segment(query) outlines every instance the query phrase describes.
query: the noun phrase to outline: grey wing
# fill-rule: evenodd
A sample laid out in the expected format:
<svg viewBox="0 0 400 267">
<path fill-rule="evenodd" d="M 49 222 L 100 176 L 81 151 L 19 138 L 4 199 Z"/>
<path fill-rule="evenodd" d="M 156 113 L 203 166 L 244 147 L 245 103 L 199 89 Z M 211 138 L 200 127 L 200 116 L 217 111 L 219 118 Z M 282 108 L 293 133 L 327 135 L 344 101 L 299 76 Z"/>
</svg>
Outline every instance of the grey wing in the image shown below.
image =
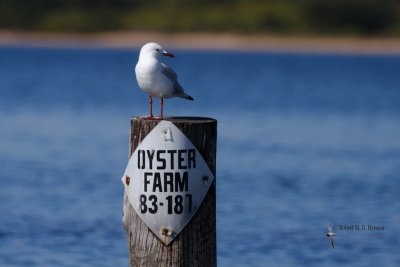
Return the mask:
<svg viewBox="0 0 400 267">
<path fill-rule="evenodd" d="M 334 240 L 332 236 L 331 238 L 331 244 L 334 250 L 335 247 L 334 246 Z"/>
<path fill-rule="evenodd" d="M 162 73 L 173 83 L 174 87 L 174 94 L 179 95 L 183 94 L 183 89 L 181 85 L 179 83 L 177 79 L 177 75 L 174 70 L 165 64 L 163 63 L 161 63 L 162 67 Z"/>
</svg>

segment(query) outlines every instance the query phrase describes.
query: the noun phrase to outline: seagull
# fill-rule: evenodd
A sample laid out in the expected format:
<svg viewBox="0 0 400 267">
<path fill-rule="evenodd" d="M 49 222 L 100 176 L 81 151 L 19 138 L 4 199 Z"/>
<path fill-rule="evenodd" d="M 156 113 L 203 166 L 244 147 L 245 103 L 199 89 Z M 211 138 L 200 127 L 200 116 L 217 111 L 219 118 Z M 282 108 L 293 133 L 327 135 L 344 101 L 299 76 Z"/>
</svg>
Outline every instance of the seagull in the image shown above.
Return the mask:
<svg viewBox="0 0 400 267">
<path fill-rule="evenodd" d="M 331 239 L 331 244 L 334 250 L 335 247 L 334 246 L 334 237 L 337 236 L 332 230 L 330 223 L 328 226 L 328 233 L 325 235 Z"/>
<path fill-rule="evenodd" d="M 173 54 L 166 51 L 159 44 L 152 42 L 146 44 L 141 48 L 138 61 L 135 68 L 136 79 L 140 88 L 145 92 L 149 94 L 150 113 L 149 118 L 153 120 L 152 105 L 152 97 L 160 98 L 160 119 L 163 119 L 163 100 L 174 97 L 178 97 L 190 100 L 194 99 L 185 93 L 182 87 L 178 82 L 177 75 L 173 69 L 160 61 L 161 56 L 175 57 Z"/>
</svg>

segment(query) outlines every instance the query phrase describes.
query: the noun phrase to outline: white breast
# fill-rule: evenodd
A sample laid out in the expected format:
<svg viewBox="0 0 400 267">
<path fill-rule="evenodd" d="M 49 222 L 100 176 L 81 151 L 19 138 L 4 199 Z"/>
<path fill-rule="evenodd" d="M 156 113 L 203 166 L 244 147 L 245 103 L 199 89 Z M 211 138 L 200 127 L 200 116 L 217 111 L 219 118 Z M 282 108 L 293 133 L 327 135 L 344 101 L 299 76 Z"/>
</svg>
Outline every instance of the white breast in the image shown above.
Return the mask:
<svg viewBox="0 0 400 267">
<path fill-rule="evenodd" d="M 173 85 L 171 81 L 161 72 L 162 68 L 161 64 L 156 60 L 149 59 L 143 60 L 140 59 L 137 64 L 135 68 L 135 72 L 137 81 L 140 88 L 145 92 L 152 96 L 157 97 L 161 97 L 168 98 L 172 96 L 173 90 Z"/>
</svg>

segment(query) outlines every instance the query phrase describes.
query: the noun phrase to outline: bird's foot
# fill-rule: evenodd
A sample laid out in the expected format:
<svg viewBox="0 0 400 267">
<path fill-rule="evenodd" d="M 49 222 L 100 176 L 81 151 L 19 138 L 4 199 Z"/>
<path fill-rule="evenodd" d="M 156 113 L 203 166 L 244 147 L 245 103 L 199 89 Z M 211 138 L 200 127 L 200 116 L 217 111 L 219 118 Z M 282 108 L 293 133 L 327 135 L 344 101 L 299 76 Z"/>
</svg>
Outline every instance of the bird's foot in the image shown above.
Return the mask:
<svg viewBox="0 0 400 267">
<path fill-rule="evenodd" d="M 142 118 L 148 120 L 162 120 L 165 118 L 162 116 L 158 116 L 149 115 L 141 117 Z"/>
<path fill-rule="evenodd" d="M 156 120 L 156 117 L 151 114 L 151 115 L 144 116 L 142 117 L 143 119 Z"/>
<path fill-rule="evenodd" d="M 162 116 L 158 116 L 160 117 L 154 117 L 151 119 L 156 120 L 162 120 L 165 118 Z"/>
</svg>

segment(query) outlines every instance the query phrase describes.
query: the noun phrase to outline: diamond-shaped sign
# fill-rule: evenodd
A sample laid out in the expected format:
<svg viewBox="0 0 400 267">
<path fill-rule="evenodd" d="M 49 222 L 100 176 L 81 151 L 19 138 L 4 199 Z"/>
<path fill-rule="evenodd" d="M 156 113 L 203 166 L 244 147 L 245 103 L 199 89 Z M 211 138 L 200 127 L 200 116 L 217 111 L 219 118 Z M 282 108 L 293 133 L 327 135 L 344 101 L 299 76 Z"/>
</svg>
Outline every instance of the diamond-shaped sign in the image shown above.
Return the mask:
<svg viewBox="0 0 400 267">
<path fill-rule="evenodd" d="M 210 186 L 214 180 L 214 176 L 204 159 L 187 137 L 170 121 L 161 121 L 144 139 L 138 146 L 130 158 L 122 180 L 130 202 L 135 211 L 143 221 L 162 242 L 167 245 L 178 235 L 195 214 L 207 193 Z"/>
</svg>

